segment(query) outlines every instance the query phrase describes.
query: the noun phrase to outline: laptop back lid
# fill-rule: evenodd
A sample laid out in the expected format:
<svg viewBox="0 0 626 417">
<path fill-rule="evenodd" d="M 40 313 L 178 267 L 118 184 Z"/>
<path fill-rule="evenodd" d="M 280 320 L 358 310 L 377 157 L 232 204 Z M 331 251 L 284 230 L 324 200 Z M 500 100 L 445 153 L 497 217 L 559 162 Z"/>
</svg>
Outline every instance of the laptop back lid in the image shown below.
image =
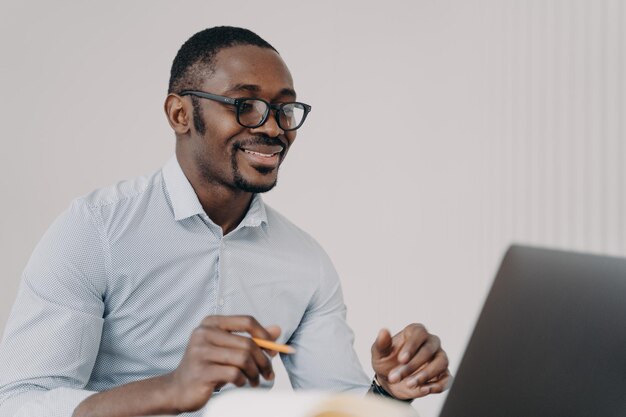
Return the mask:
<svg viewBox="0 0 626 417">
<path fill-rule="evenodd" d="M 626 417 L 626 260 L 622 259 L 512 245 L 505 255 L 463 357 L 454 382 L 439 417 L 509 417 L 513 416 L 536 417 Z"/>
</svg>

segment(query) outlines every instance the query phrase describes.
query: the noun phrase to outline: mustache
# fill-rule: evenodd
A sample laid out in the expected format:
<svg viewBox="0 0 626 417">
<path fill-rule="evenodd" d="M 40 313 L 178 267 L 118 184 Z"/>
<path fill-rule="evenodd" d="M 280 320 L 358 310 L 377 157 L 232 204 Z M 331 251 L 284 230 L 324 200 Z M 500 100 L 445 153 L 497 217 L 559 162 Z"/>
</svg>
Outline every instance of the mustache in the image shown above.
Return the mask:
<svg viewBox="0 0 626 417">
<path fill-rule="evenodd" d="M 284 141 L 277 137 L 261 136 L 255 136 L 250 138 L 249 138 L 235 142 L 233 146 L 240 148 L 247 145 L 259 145 L 278 146 L 282 146 L 285 151 L 288 147 L 288 142 Z"/>
</svg>

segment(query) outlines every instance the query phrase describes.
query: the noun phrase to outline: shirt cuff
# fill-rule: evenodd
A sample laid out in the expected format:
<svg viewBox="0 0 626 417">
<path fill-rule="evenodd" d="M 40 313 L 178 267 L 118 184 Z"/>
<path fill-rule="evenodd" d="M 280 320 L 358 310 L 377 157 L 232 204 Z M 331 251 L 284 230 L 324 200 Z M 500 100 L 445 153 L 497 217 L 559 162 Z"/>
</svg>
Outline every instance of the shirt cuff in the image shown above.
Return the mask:
<svg viewBox="0 0 626 417">
<path fill-rule="evenodd" d="M 71 417 L 76 407 L 85 399 L 95 393 L 94 391 L 81 390 L 66 388 L 58 388 L 48 391 L 30 391 L 16 395 L 3 402 L 2 407 L 2 416 L 21 417 Z"/>
</svg>

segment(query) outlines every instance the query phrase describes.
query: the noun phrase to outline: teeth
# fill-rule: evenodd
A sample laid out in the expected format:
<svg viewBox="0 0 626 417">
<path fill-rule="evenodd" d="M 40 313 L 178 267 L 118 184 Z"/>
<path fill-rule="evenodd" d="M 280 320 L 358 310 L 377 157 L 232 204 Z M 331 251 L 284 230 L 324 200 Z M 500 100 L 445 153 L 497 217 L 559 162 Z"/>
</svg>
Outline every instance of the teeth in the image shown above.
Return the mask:
<svg viewBox="0 0 626 417">
<path fill-rule="evenodd" d="M 270 154 L 266 154 L 252 151 L 245 149 L 244 150 L 245 152 L 253 155 L 262 157 L 269 158 L 277 154 L 278 152 Z"/>
</svg>

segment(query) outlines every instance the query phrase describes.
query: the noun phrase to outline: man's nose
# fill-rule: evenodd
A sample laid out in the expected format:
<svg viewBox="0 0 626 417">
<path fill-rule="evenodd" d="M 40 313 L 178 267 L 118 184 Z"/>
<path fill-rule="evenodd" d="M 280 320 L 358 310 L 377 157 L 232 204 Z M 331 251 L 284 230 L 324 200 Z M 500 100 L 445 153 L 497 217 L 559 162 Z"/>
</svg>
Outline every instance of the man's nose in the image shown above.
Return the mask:
<svg viewBox="0 0 626 417">
<path fill-rule="evenodd" d="M 277 122 L 276 118 L 276 114 L 274 110 L 270 110 L 270 114 L 268 115 L 267 119 L 264 124 L 255 128 L 251 128 L 251 133 L 268 135 L 266 136 L 270 137 L 276 137 L 280 135 L 284 134 L 284 132 L 280 127 Z"/>
</svg>

